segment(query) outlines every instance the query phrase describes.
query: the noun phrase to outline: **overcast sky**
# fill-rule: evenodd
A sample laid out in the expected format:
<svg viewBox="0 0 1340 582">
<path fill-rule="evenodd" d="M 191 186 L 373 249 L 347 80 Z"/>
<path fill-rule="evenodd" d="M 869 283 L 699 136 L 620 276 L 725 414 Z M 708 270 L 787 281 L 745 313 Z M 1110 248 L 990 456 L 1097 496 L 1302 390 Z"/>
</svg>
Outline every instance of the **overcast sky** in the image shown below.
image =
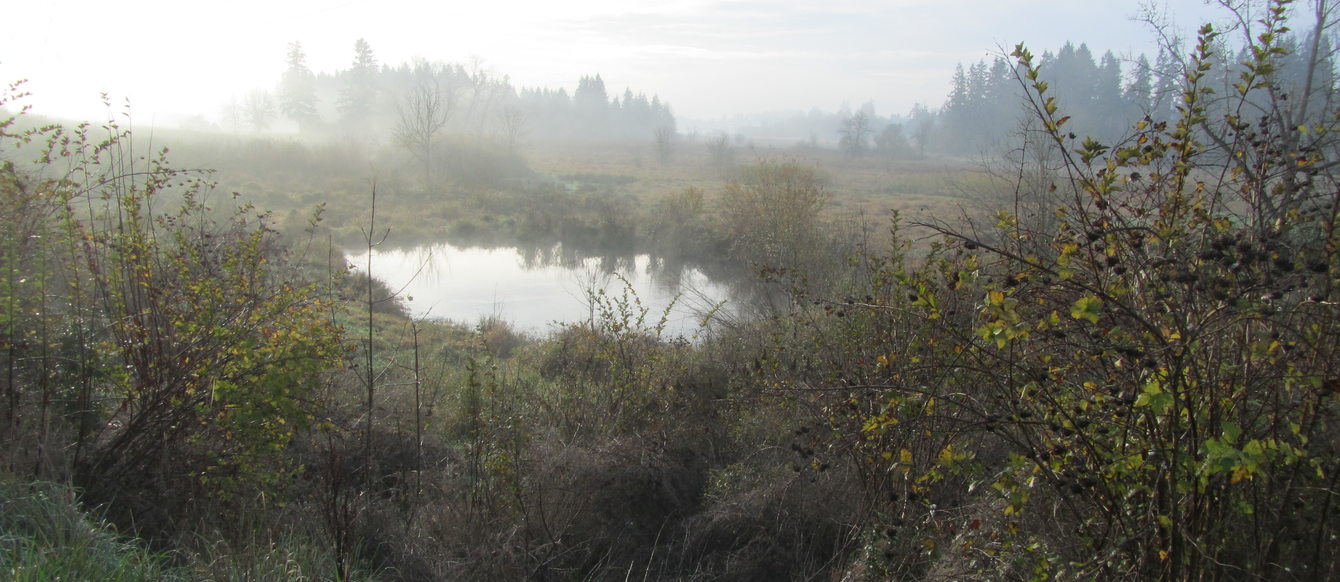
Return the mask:
<svg viewBox="0 0 1340 582">
<path fill-rule="evenodd" d="M 216 117 L 222 103 L 255 87 L 273 88 L 280 76 L 287 43 L 302 41 L 313 70 L 333 71 L 350 65 L 356 38 L 367 38 L 381 62 L 396 64 L 415 58 L 459 62 L 475 57 L 519 86 L 574 87 L 581 75 L 600 73 L 613 94 L 627 87 L 668 100 L 681 118 L 708 119 L 762 111 L 826 109 L 873 100 L 880 113 L 904 113 L 917 101 L 935 108 L 943 101 L 955 63 L 972 62 L 1024 40 L 1039 53 L 1069 40 L 1088 43 L 1097 58 L 1106 49 L 1123 56 L 1151 49 L 1153 36 L 1146 25 L 1133 21 L 1143 3 L 1137 0 L 825 0 L 812 2 L 748 0 L 576 0 L 522 1 L 285 0 L 216 2 L 181 0 L 22 0 L 5 6 L 6 32 L 0 36 L 0 81 L 28 78 L 34 109 L 43 114 L 102 116 L 99 93 L 110 92 L 117 103 L 129 97 L 138 121 L 172 125 L 185 113 Z M 1156 0 L 1186 30 L 1215 13 L 1198 0 Z"/>
</svg>

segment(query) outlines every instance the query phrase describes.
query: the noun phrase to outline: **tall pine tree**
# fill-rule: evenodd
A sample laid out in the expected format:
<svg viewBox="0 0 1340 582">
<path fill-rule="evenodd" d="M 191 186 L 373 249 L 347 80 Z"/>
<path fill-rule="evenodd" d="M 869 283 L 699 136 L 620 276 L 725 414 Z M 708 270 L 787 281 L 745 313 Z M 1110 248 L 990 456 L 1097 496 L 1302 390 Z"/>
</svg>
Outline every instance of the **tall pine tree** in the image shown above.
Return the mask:
<svg viewBox="0 0 1340 582">
<path fill-rule="evenodd" d="M 355 42 L 355 56 L 352 68 L 345 72 L 345 82 L 341 98 L 340 109 L 346 124 L 356 128 L 364 128 L 369 125 L 375 109 L 377 96 L 378 65 L 370 44 L 365 39 L 361 38 Z"/>
<path fill-rule="evenodd" d="M 286 60 L 287 68 L 281 79 L 279 95 L 279 106 L 283 115 L 298 124 L 300 130 L 306 130 L 319 120 L 316 108 L 317 101 L 314 76 L 306 64 L 306 57 L 300 42 L 295 42 L 289 44 Z"/>
</svg>

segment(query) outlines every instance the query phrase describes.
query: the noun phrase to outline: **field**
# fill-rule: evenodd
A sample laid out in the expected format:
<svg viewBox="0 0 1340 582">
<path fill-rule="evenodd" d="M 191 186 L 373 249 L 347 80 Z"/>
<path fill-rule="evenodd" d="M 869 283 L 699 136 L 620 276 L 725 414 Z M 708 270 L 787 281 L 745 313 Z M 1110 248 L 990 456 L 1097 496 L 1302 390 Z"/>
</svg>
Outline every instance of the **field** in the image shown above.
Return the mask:
<svg viewBox="0 0 1340 582">
<path fill-rule="evenodd" d="M 378 189 L 378 210 L 393 233 L 387 244 L 402 245 L 443 238 L 464 227 L 473 232 L 499 230 L 483 240 L 494 245 L 525 238 L 527 234 L 514 229 L 517 211 L 539 187 L 557 187 L 582 197 L 595 196 L 628 206 L 606 208 L 620 220 L 638 220 L 637 212 L 660 198 L 694 187 L 705 192 L 709 207 L 727 182 L 737 177 L 739 169 L 763 160 L 795 162 L 815 169 L 832 198 L 826 214 L 850 224 L 856 216 L 876 231 L 883 231 L 891 210 L 899 211 L 906 221 L 954 221 L 981 208 L 980 198 L 992 182 L 978 164 L 968 161 L 882 161 L 870 155 L 854 159 L 832 150 L 734 147 L 727 162 L 715 163 L 708 144 L 681 142 L 668 160 L 660 162 L 652 152 L 652 143 L 530 143 L 513 152 L 500 151 L 488 142 L 460 142 L 441 160 L 442 180 L 428 194 L 422 184 L 422 171 L 416 161 L 388 146 L 376 150 L 337 143 L 306 143 L 295 138 L 241 138 L 218 142 L 186 136 L 173 152 L 184 167 L 212 167 L 221 192 L 235 192 L 280 215 L 309 213 L 324 203 L 327 225 L 345 247 L 356 246 L 374 180 Z M 463 163 L 447 160 L 455 151 L 465 152 Z"/>
</svg>

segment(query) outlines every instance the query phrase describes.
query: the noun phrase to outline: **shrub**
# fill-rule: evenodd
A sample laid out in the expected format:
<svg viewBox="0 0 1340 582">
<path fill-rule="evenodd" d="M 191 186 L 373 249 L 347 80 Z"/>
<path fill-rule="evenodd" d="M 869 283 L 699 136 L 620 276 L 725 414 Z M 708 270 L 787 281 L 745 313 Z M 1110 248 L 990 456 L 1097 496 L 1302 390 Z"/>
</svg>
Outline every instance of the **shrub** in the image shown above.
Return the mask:
<svg viewBox="0 0 1340 582">
<path fill-rule="evenodd" d="M 0 262 L 11 284 L 0 292 L 0 316 L 10 348 L 0 355 L 8 369 L 25 371 L 9 375 L 7 437 L 36 443 L 39 472 L 71 476 L 95 502 L 127 496 L 114 510 L 136 513 L 134 523 L 149 530 L 166 525 L 170 514 L 211 495 L 230 499 L 264 490 L 291 471 L 281 452 L 297 428 L 307 422 L 310 393 L 339 358 L 340 331 L 330 322 L 320 290 L 291 267 L 266 214 L 232 200 L 211 208 L 208 175 L 171 169 L 164 153 L 138 159 L 129 136 L 111 121 L 106 139 L 97 141 L 87 123 L 73 128 L 53 126 L 0 136 L 7 159 L 34 142 L 41 147 L 24 167 L 5 159 L 0 203 L 18 213 L 3 225 L 8 243 Z M 68 346 L 64 354 L 54 353 L 52 346 Z M 70 451 L 64 460 L 50 452 Z"/>
<path fill-rule="evenodd" d="M 740 178 L 729 182 L 721 198 L 723 228 L 731 241 L 732 251 L 740 260 L 760 266 L 781 269 L 813 270 L 827 256 L 822 252 L 827 248 L 821 217 L 832 196 L 815 170 L 793 162 L 760 161 L 756 165 L 742 169 Z"/>
<path fill-rule="evenodd" d="M 1333 363 L 1340 360 L 1335 273 L 1340 272 L 1340 188 L 1331 172 L 1333 115 L 1308 116 L 1272 82 L 1287 5 L 1273 2 L 1263 34 L 1253 40 L 1235 93 L 1219 99 L 1204 84 L 1214 69 L 1214 31 L 1205 26 L 1182 84 L 1182 108 L 1171 123 L 1146 120 L 1122 143 L 1109 145 L 1067 134 L 1065 117 L 1026 49 L 1015 49 L 1021 77 L 1031 87 L 1031 104 L 1064 166 L 1053 182 L 1066 201 L 1051 232 L 1020 228 L 1017 216 L 999 212 L 992 237 L 940 224 L 924 224 L 944 236 L 928 258 L 911 266 L 900 255 L 863 261 L 873 291 L 828 304 L 809 372 L 796 384 L 834 386 L 831 390 L 795 393 L 816 407 L 834 432 L 835 444 L 868 464 L 873 491 L 892 487 L 900 507 L 949 520 L 929 523 L 916 532 L 936 560 L 933 571 L 980 579 L 1332 579 L 1340 566 L 1330 541 L 1338 534 L 1335 476 L 1340 473 L 1340 383 Z M 1247 116 L 1248 103 L 1267 112 Z"/>
</svg>

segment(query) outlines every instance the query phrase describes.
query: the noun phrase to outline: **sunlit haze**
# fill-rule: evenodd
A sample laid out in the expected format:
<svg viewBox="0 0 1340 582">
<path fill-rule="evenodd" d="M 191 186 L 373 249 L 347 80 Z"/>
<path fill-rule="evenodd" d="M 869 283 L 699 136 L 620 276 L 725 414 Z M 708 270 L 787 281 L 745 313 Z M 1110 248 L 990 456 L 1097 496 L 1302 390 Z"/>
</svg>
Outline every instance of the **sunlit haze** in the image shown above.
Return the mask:
<svg viewBox="0 0 1340 582">
<path fill-rule="evenodd" d="M 740 113 L 837 108 L 872 101 L 882 113 L 905 113 L 915 102 L 937 107 L 944 99 L 955 63 L 977 61 L 1023 40 L 1039 50 L 1053 49 L 1068 40 L 1088 43 L 1095 55 L 1110 50 L 1121 57 L 1153 50 L 1153 33 L 1137 19 L 1141 2 L 1045 2 L 1038 0 L 830 0 L 823 3 L 703 0 L 523 2 L 304 1 L 207 3 L 168 1 L 99 2 L 94 1 L 16 2 L 6 7 L 8 28 L 0 40 L 0 80 L 28 79 L 35 112 L 69 116 L 103 116 L 99 93 L 108 92 L 116 105 L 130 98 L 137 122 L 170 125 L 187 116 L 217 117 L 220 105 L 255 88 L 273 88 L 283 69 L 286 44 L 302 41 L 312 70 L 330 72 L 349 67 L 356 38 L 367 38 L 381 63 L 396 64 L 417 58 L 458 63 L 477 58 L 495 73 L 509 76 L 516 87 L 574 87 L 581 75 L 601 73 L 612 92 L 628 87 L 667 100 L 682 119 L 716 119 Z M 1197 0 L 1179 0 L 1156 5 L 1187 30 L 1211 12 Z"/>
</svg>

